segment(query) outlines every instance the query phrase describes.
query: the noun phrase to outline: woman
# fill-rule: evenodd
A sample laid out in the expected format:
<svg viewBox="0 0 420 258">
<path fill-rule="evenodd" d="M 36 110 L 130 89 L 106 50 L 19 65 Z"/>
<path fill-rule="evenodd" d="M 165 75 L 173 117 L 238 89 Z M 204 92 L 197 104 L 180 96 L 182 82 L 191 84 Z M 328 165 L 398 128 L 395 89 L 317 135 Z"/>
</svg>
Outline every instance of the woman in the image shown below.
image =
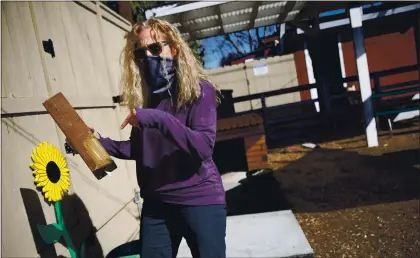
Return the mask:
<svg viewBox="0 0 420 258">
<path fill-rule="evenodd" d="M 225 194 L 220 175 L 212 159 L 212 155 L 216 134 L 216 112 L 217 98 L 216 89 L 186 43 L 182 39 L 178 30 L 166 21 L 151 18 L 148 22 L 136 24 L 126 36 L 126 45 L 123 52 L 124 66 L 122 81 L 124 101 L 131 111 L 121 126 L 121 130 L 129 123 L 132 127 L 130 141 L 116 141 L 99 136 L 99 140 L 111 156 L 121 159 L 136 160 L 137 177 L 144 203 L 142 212 L 140 237 L 141 247 L 141 257 L 149 258 L 158 257 L 175 257 L 182 237 L 186 239 L 193 257 L 205 257 L 220 258 L 225 257 L 226 208 L 225 201 Z"/>
</svg>

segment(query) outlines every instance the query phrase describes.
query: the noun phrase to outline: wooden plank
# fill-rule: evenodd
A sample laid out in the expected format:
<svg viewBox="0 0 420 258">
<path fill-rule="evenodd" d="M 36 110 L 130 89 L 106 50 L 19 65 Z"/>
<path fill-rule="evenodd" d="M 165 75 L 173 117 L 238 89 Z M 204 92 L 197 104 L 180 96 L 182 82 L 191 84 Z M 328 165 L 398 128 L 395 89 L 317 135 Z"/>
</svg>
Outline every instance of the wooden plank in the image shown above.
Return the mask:
<svg viewBox="0 0 420 258">
<path fill-rule="evenodd" d="M 255 150 L 257 151 L 246 152 L 246 156 L 248 159 L 248 157 L 252 158 L 250 157 L 262 156 L 267 155 L 267 150 Z"/>
<path fill-rule="evenodd" d="M 125 31 L 116 26 L 102 18 L 100 18 L 100 28 L 102 32 L 102 44 L 104 52 L 104 56 L 107 61 L 107 67 L 109 72 L 109 76 L 111 77 L 110 82 L 116 96 L 119 92 L 119 80 L 121 76 L 121 70 L 120 57 L 121 51 L 125 45 L 124 34 L 125 36 Z"/>
<path fill-rule="evenodd" d="M 256 156 L 251 156 L 247 157 L 247 162 L 250 163 L 257 161 L 260 162 L 267 162 L 268 158 L 267 155 L 254 155 Z"/>
<path fill-rule="evenodd" d="M 265 140 L 258 140 L 260 141 L 252 142 L 245 142 L 245 147 L 246 149 L 250 148 L 254 146 L 266 146 L 266 144 Z"/>
<path fill-rule="evenodd" d="M 260 115 L 254 114 L 247 114 L 245 115 L 237 116 L 221 119 L 217 121 L 217 130 L 220 131 L 226 131 L 237 128 L 246 128 L 252 126 L 256 126 L 262 124 L 262 119 Z"/>
<path fill-rule="evenodd" d="M 8 25 L 6 20 L 6 16 L 4 10 L 4 1 L 1 4 L 1 53 L 2 53 L 1 57 L 2 67 L 1 86 L 2 98 L 5 98 L 11 95 L 11 86 L 15 84 L 20 78 L 16 78 L 13 75 L 13 71 L 16 71 L 16 61 L 14 57 L 13 50 L 13 45 L 10 37 Z M 7 62 L 8 65 L 3 65 Z"/>
<path fill-rule="evenodd" d="M 251 147 L 257 145 L 266 145 L 266 139 L 264 134 L 259 134 L 261 135 L 257 135 L 249 136 L 244 139 L 245 145 L 246 148 Z"/>
<path fill-rule="evenodd" d="M 44 107 L 45 107 L 61 130 L 62 130 L 70 144 L 80 155 L 86 164 L 98 180 L 106 176 L 106 171 L 112 171 L 116 169 L 116 165 L 103 147 L 92 133 L 88 127 L 67 100 L 62 93 L 58 93 L 43 103 Z"/>
<path fill-rule="evenodd" d="M 111 85 L 111 81 L 109 78 L 107 68 L 107 61 L 104 49 L 104 44 L 103 40 L 101 36 L 101 30 L 99 17 L 93 13 L 80 10 L 78 11 L 83 13 L 84 19 L 84 33 L 89 36 L 84 41 L 89 45 L 88 49 L 91 55 L 94 66 L 94 77 L 96 77 L 96 87 L 91 88 L 97 93 L 93 93 L 93 97 L 99 93 L 96 92 L 101 91 L 101 96 L 112 96 L 118 93 L 118 91 L 111 91 L 114 85 Z M 118 61 L 117 64 L 121 64 Z"/>
<path fill-rule="evenodd" d="M 47 89 L 45 86 L 45 80 L 42 67 L 41 60 L 37 46 L 34 29 L 31 18 L 29 7 L 27 2 L 2 2 L 2 70 L 2 77 L 5 76 L 7 77 L 1 80 L 6 84 L 2 84 L 2 88 L 5 87 L 5 91 L 2 90 L 3 97 L 8 97 L 25 98 L 37 96 L 47 96 Z"/>
<path fill-rule="evenodd" d="M 268 158 L 267 155 L 258 155 L 260 156 L 255 156 L 247 158 L 247 162 L 248 164 L 255 163 L 266 163 L 268 162 Z"/>
<path fill-rule="evenodd" d="M 227 131 L 217 132 L 216 137 L 216 142 L 218 141 L 222 141 L 239 138 L 243 138 L 257 134 L 260 134 L 263 130 L 262 126 L 253 126 L 255 127 L 242 128 L 229 130 Z"/>
<path fill-rule="evenodd" d="M 248 169 L 249 171 L 262 169 L 267 168 L 269 168 L 270 167 L 268 163 L 264 162 L 251 162 L 253 163 L 248 163 Z"/>
<path fill-rule="evenodd" d="M 257 145 L 254 145 L 250 147 L 246 148 L 246 152 L 249 153 L 256 151 L 260 151 L 265 150 L 267 153 L 267 148 L 265 144 L 261 144 Z"/>
<path fill-rule="evenodd" d="M 82 7 L 73 2 L 61 2 L 59 7 L 64 28 L 64 32 L 67 38 L 72 39 L 67 41 L 68 48 L 76 82 L 76 85 L 71 86 L 77 88 L 78 93 L 83 93 L 84 96 L 101 95 L 103 91 L 98 91 L 99 88 L 94 66 L 95 65 L 93 60 L 92 53 L 90 50 L 91 47 L 100 47 L 98 46 L 91 46 L 90 39 L 88 38 L 92 37 L 88 34 L 85 17 L 88 12 Z M 108 87 L 104 87 L 106 93 L 109 89 Z M 99 33 L 98 29 L 97 33 Z"/>
<path fill-rule="evenodd" d="M 49 82 L 51 86 L 51 95 L 61 92 L 68 97 L 77 96 L 77 86 L 75 78 L 75 70 L 71 61 L 70 54 L 68 47 L 68 43 L 64 31 L 64 27 L 60 10 L 59 5 L 67 3 L 45 2 L 32 2 L 35 15 L 35 21 L 37 25 L 39 36 L 42 40 L 46 40 L 51 39 L 54 47 L 55 57 L 53 58 L 50 54 L 43 52 L 39 54 L 44 56 L 45 63 L 49 78 Z M 68 40 L 69 42 L 74 41 L 73 37 L 69 36 Z"/>
<path fill-rule="evenodd" d="M 120 15 L 116 13 L 105 5 L 103 3 L 99 2 L 99 4 L 101 8 L 100 13 L 101 11 L 101 16 L 110 23 L 118 27 L 122 30 L 127 32 L 131 30 L 131 23 L 123 17 Z M 82 3 L 84 2 L 79 2 Z"/>
</svg>

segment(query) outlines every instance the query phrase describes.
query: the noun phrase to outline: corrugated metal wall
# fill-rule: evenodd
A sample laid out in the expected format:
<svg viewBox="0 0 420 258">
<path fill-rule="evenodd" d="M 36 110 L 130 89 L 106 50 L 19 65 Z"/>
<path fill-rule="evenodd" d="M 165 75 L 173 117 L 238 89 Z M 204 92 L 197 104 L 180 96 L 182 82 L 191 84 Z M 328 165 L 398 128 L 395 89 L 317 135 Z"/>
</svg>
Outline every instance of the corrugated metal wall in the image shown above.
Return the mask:
<svg viewBox="0 0 420 258">
<path fill-rule="evenodd" d="M 119 56 L 124 44 L 123 33 L 131 27 L 129 23 L 98 2 L 1 2 L 2 20 L 2 77 L 2 179 L 1 183 L 2 203 L 2 257 L 35 257 L 47 247 L 37 244 L 31 231 L 30 222 L 32 216 L 40 216 L 25 208 L 21 193 L 22 189 L 35 190 L 32 173 L 29 167 L 31 154 L 38 143 L 48 141 L 58 147 L 64 152 L 64 136 L 51 117 L 44 113 L 42 102 L 47 98 L 61 91 L 76 108 L 82 108 L 77 111 L 87 124 L 93 127 L 103 135 L 118 139 L 128 139 L 128 129 L 120 132 L 119 127 L 127 111 L 114 106 L 111 98 L 119 93 L 118 82 L 120 75 Z M 133 163 L 116 160 L 118 168 L 112 175 L 99 180 L 94 177 L 79 156 L 66 155 L 71 175 L 70 195 L 77 195 L 81 201 L 80 205 L 86 208 L 87 214 L 97 232 L 97 237 L 105 254 L 116 246 L 136 236 L 139 226 L 137 205 L 133 202 L 136 179 Z M 56 222 L 53 207 L 44 202 L 42 195 L 36 191 L 47 223 Z M 54 45 L 55 57 L 43 51 L 42 41 L 51 39 Z M 67 256 L 65 248 L 59 243 L 55 245 L 57 255 L 63 254 Z M 77 218 L 71 223 L 76 230 L 80 223 Z"/>
<path fill-rule="evenodd" d="M 233 97 L 245 96 L 251 94 L 292 87 L 298 85 L 295 63 L 293 55 L 278 56 L 261 60 L 255 61 L 208 70 L 208 73 L 215 82 L 219 85 L 221 89 L 233 90 Z M 269 97 L 266 100 L 267 106 L 274 106 L 301 101 L 299 92 Z M 261 100 L 253 100 L 235 103 L 235 112 L 241 112 L 261 108 Z M 266 74 L 264 71 L 266 68 Z"/>
</svg>

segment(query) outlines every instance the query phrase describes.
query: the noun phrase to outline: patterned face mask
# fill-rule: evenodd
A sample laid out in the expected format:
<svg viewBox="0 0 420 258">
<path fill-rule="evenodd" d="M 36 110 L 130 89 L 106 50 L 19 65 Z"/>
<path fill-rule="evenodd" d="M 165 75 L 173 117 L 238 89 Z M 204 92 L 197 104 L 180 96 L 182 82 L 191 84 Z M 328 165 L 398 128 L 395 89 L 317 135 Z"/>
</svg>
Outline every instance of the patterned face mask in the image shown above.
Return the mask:
<svg viewBox="0 0 420 258">
<path fill-rule="evenodd" d="M 172 83 L 175 79 L 176 73 L 176 60 L 167 57 L 153 56 L 147 56 L 143 66 L 142 73 L 152 93 L 159 93 L 163 92 L 167 90 L 171 87 Z"/>
</svg>

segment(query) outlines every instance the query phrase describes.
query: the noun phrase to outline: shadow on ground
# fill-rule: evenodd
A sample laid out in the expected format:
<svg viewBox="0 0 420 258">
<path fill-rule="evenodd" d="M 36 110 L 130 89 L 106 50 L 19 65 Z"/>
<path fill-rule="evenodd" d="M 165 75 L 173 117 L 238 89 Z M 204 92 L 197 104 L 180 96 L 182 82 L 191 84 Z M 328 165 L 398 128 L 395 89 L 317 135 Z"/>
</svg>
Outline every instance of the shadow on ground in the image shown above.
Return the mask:
<svg viewBox="0 0 420 258">
<path fill-rule="evenodd" d="M 76 194 L 64 196 L 61 203 L 64 220 L 76 250 L 80 250 L 82 241 L 86 241 L 86 257 L 90 257 L 99 258 L 103 257 L 102 249 L 96 236 L 96 229 L 93 224 L 88 212 L 83 202 Z M 44 214 L 39 196 L 36 191 L 31 189 L 21 188 L 20 191 L 30 226 L 37 252 L 41 258 L 63 257 L 65 256 L 58 255 L 54 246 L 55 245 L 48 245 L 42 240 L 36 225 L 47 225 L 46 219 Z M 59 242 L 67 248 L 67 245 L 62 238 Z"/>
<path fill-rule="evenodd" d="M 414 166 L 419 164 L 419 149 L 399 151 L 383 154 L 379 156 L 362 155 L 352 151 L 333 149 L 314 149 L 300 159 L 274 172 L 274 176 L 282 185 L 283 190 L 294 211 L 299 212 L 320 212 L 393 202 L 405 201 L 419 198 L 420 170 Z"/>
<path fill-rule="evenodd" d="M 252 178 L 241 180 L 240 185 L 230 190 L 226 191 L 226 196 L 228 216 L 250 214 L 267 212 L 291 209 L 291 205 L 286 200 L 280 185 L 271 173 L 262 173 L 254 176 Z"/>
<path fill-rule="evenodd" d="M 418 199 L 420 194 L 420 169 L 416 166 L 420 165 L 420 150 L 416 149 L 390 152 L 377 156 L 360 154 L 355 151 L 336 149 L 326 149 L 320 148 L 307 150 L 302 148 L 300 157 L 295 160 L 290 160 L 288 164 L 272 173 L 257 175 L 250 180 L 246 180 L 238 186 L 226 192 L 228 208 L 228 215 L 246 214 L 291 209 L 296 212 L 322 212 L 378 204 Z M 287 153 L 278 153 L 277 156 L 287 160 Z"/>
<path fill-rule="evenodd" d="M 267 143 L 270 149 L 280 148 L 297 144 L 300 144 L 304 142 L 323 143 L 357 137 L 365 134 L 365 128 L 359 119 L 347 115 L 342 117 L 338 120 L 334 120 L 332 125 L 326 125 L 319 122 L 318 124 L 311 126 L 305 125 L 304 122 L 290 125 L 288 124 L 277 127 L 271 132 L 273 139 Z M 393 134 L 394 136 L 411 133 L 418 132 L 420 125 L 420 118 L 416 118 L 405 121 L 401 121 L 392 125 L 394 133 Z M 390 136 L 391 132 L 386 119 L 381 118 L 379 124 L 377 125 L 379 136 Z M 406 129 L 409 128 L 413 128 L 412 131 L 397 132 L 401 129 Z"/>
</svg>

